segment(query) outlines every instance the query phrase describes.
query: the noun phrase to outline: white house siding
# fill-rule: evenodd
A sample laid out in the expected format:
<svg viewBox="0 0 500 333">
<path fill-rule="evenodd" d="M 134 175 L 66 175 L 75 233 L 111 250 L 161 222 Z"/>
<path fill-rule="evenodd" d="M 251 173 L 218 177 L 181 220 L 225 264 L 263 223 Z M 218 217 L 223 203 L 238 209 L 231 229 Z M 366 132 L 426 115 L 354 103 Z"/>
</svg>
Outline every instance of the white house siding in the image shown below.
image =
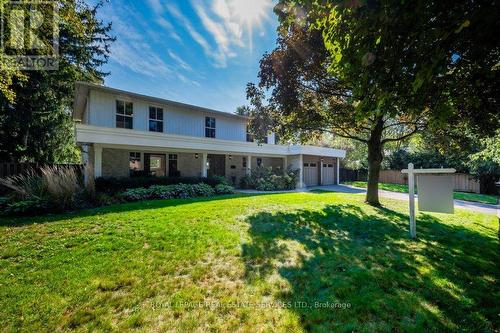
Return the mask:
<svg viewBox="0 0 500 333">
<path fill-rule="evenodd" d="M 84 115 L 83 120 L 90 125 L 116 128 L 116 99 L 132 102 L 134 110 L 133 125 L 133 130 L 145 131 L 149 131 L 149 106 L 154 106 L 163 108 L 164 112 L 164 132 L 170 134 L 199 137 L 205 137 L 205 117 L 210 116 L 216 119 L 216 139 L 246 142 L 246 121 L 245 119 L 228 116 L 218 113 L 213 113 L 187 109 L 180 107 L 150 102 L 138 99 L 133 99 L 126 96 L 99 91 L 91 90 L 89 95 L 88 114 Z M 268 140 L 269 144 L 275 144 L 274 134 L 270 134 Z"/>
</svg>

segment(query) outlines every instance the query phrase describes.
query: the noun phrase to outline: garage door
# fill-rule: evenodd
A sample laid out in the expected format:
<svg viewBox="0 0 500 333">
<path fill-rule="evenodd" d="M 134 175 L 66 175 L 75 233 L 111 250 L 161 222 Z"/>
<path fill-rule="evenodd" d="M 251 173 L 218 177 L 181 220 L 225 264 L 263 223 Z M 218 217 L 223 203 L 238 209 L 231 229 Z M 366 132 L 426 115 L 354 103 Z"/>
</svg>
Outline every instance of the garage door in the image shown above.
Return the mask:
<svg viewBox="0 0 500 333">
<path fill-rule="evenodd" d="M 331 185 L 335 184 L 335 177 L 334 164 L 328 163 L 323 163 L 323 171 L 322 169 L 323 177 L 323 185 Z"/>
<path fill-rule="evenodd" d="M 318 164 L 316 163 L 304 163 L 303 167 L 304 177 L 304 181 L 306 186 L 315 186 L 319 184 L 318 178 Z"/>
</svg>

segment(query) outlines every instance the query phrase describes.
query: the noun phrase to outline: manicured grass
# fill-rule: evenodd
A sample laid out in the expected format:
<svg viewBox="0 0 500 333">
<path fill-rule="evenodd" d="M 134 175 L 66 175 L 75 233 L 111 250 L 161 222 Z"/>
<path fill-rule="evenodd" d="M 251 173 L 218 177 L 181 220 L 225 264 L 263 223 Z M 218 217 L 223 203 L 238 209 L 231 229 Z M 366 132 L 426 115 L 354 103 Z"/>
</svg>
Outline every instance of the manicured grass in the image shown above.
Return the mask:
<svg viewBox="0 0 500 333">
<path fill-rule="evenodd" d="M 211 199 L 152 201 L 115 206 L 56 216 L 7 220 L 0 221 L 0 324 L 3 331 L 158 331 L 203 332 L 207 331 L 290 332 L 495 332 L 500 326 L 500 310 L 498 221 L 497 217 L 458 210 L 455 215 L 433 214 L 418 214 L 418 241 L 410 241 L 407 236 L 407 205 L 404 201 L 383 200 L 384 208 L 374 208 L 363 203 L 363 195 L 335 193 L 289 193 L 254 196 L 230 196 Z"/>
<path fill-rule="evenodd" d="M 484 203 L 489 204 L 497 204 L 498 197 L 493 195 L 478 194 L 474 193 L 462 192 L 454 191 L 454 199 L 457 199 L 467 201 Z M 408 193 L 408 186 L 406 185 L 387 183 L 379 183 L 379 189 L 389 191 L 404 193 Z M 350 185 L 362 188 L 367 188 L 367 182 L 357 181 L 353 182 L 344 182 L 344 184 Z"/>
</svg>

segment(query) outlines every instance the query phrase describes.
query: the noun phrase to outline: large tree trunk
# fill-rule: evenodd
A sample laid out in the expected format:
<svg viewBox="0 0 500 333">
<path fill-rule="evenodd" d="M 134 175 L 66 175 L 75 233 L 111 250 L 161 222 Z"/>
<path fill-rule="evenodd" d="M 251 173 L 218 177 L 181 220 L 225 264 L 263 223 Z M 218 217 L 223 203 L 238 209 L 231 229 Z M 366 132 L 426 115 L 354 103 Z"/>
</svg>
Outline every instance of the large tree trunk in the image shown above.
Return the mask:
<svg viewBox="0 0 500 333">
<path fill-rule="evenodd" d="M 368 182 L 367 187 L 366 202 L 372 205 L 376 206 L 380 206 L 379 198 L 378 193 L 378 185 L 381 165 L 383 157 L 383 146 L 382 139 L 383 125 L 383 121 L 381 117 L 377 122 L 371 134 L 368 144 Z"/>
</svg>

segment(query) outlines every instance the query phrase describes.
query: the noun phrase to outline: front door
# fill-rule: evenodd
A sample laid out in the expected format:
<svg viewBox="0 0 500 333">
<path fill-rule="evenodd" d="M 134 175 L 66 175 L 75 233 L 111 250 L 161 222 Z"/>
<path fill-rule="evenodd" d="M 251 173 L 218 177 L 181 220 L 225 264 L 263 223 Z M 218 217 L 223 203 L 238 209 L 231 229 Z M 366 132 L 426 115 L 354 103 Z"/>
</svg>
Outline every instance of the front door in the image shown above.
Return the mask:
<svg viewBox="0 0 500 333">
<path fill-rule="evenodd" d="M 222 155 L 208 154 L 207 158 L 208 164 L 208 177 L 219 176 L 225 176 L 225 155 Z"/>
<path fill-rule="evenodd" d="M 144 154 L 145 158 L 145 166 L 144 166 L 146 173 L 152 176 L 158 176 L 158 177 L 167 175 L 166 174 L 166 156 L 163 154 L 152 154 L 146 153 Z"/>
</svg>

